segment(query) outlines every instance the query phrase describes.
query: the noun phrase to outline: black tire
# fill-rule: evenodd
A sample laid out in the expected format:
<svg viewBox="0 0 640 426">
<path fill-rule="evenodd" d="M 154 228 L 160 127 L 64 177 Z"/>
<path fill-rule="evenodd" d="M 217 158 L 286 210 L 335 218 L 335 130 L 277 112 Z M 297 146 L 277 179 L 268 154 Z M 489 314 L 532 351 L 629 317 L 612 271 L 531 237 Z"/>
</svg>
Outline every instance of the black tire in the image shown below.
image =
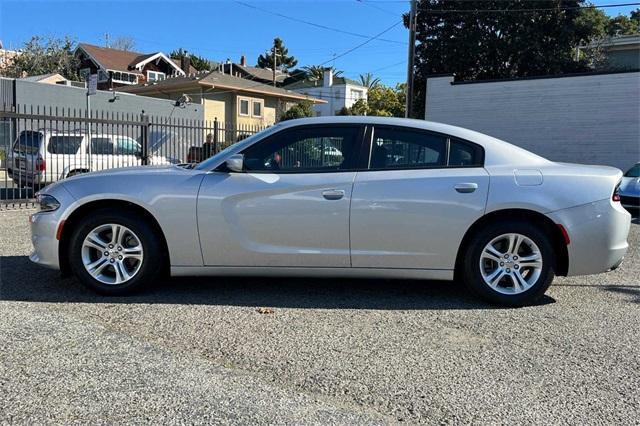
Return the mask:
<svg viewBox="0 0 640 426">
<path fill-rule="evenodd" d="M 74 170 L 70 172 L 69 172 L 66 177 L 70 177 L 82 174 L 87 172 L 80 170 Z"/>
<path fill-rule="evenodd" d="M 113 296 L 124 295 L 133 293 L 156 280 L 164 269 L 165 256 L 162 249 L 163 245 L 160 237 L 152 226 L 147 223 L 135 213 L 120 209 L 105 208 L 94 211 L 79 221 L 73 231 L 69 244 L 69 258 L 71 269 L 82 284 L 94 291 L 104 295 Z M 106 284 L 93 277 L 85 268 L 82 256 L 82 249 L 85 238 L 93 229 L 106 224 L 115 224 L 122 225 L 130 229 L 137 236 L 143 249 L 143 257 L 140 267 L 132 278 L 122 284 Z"/>
<path fill-rule="evenodd" d="M 467 245 L 462 257 L 461 274 L 463 281 L 470 290 L 482 298 L 494 304 L 517 307 L 534 304 L 542 297 L 554 279 L 554 271 L 553 267 L 555 256 L 551 239 L 544 228 L 533 223 L 519 220 L 490 223 L 475 233 Z M 493 239 L 508 233 L 521 234 L 534 242 L 540 251 L 542 262 L 541 272 L 534 284 L 525 291 L 517 294 L 504 294 L 494 289 L 486 283 L 482 276 L 480 263 L 482 251 Z M 504 283 L 508 283 L 505 277 Z"/>
</svg>

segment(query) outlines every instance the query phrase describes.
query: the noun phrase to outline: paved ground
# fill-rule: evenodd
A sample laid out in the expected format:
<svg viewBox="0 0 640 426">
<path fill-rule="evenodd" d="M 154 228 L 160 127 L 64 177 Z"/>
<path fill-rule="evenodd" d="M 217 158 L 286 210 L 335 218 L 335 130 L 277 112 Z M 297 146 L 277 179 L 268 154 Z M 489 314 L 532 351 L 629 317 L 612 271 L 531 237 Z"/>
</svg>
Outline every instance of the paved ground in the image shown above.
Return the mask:
<svg viewBox="0 0 640 426">
<path fill-rule="evenodd" d="M 218 279 L 180 280 L 158 283 L 157 289 L 133 298 L 110 299 L 95 296 L 70 279 L 60 279 L 56 273 L 31 265 L 26 257 L 29 250 L 27 211 L 0 211 L 0 423 L 119 423 L 165 422 L 172 423 L 417 423 L 637 423 L 640 415 L 640 224 L 633 224 L 628 258 L 618 271 L 597 276 L 556 280 L 542 305 L 518 309 L 494 309 L 468 296 L 457 283 L 340 280 Z M 257 307 L 273 307 L 272 314 L 258 314 Z"/>
</svg>

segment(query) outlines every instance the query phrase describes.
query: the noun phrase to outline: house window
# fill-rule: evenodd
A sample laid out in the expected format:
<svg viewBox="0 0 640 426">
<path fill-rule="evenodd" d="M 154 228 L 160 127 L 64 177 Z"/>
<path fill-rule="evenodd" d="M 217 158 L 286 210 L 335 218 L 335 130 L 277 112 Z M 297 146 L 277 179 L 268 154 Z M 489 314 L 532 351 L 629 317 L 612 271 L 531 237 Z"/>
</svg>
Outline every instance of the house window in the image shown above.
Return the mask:
<svg viewBox="0 0 640 426">
<path fill-rule="evenodd" d="M 137 84 L 137 75 L 135 74 L 125 72 L 113 71 L 108 71 L 109 78 L 114 82 L 126 84 Z"/>
<path fill-rule="evenodd" d="M 88 68 L 83 68 L 79 70 L 79 76 L 81 81 L 86 81 L 91 72 L 91 69 L 87 67 Z"/>
<path fill-rule="evenodd" d="M 263 101 L 259 100 L 253 100 L 252 103 L 252 108 L 253 106 L 252 112 L 252 116 L 258 118 L 262 117 Z"/>
<path fill-rule="evenodd" d="M 239 112 L 237 113 L 241 116 L 249 116 L 249 99 L 245 98 L 238 98 Z"/>
<path fill-rule="evenodd" d="M 164 80 L 166 77 L 165 73 L 154 71 L 147 71 L 147 79 L 149 82 L 158 81 Z"/>
<path fill-rule="evenodd" d="M 363 91 L 361 90 L 357 90 L 351 89 L 350 91 L 351 99 L 355 101 L 362 99 L 363 99 Z"/>
</svg>

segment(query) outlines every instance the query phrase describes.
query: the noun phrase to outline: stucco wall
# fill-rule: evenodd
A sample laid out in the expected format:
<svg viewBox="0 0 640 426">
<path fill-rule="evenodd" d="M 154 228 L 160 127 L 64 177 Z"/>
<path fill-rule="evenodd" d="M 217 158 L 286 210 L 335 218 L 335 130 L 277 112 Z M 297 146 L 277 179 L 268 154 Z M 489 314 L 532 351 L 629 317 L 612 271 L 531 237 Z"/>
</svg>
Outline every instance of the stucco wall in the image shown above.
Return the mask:
<svg viewBox="0 0 640 426">
<path fill-rule="evenodd" d="M 426 108 L 425 119 L 465 127 L 500 138 L 555 161 L 611 165 L 625 170 L 640 159 L 640 72 L 623 73 L 463 84 L 450 84 L 454 80 L 450 76 L 429 78 L 427 82 Z"/>
<path fill-rule="evenodd" d="M 120 112 L 118 113 L 140 114 L 144 111 L 147 115 L 163 117 L 198 119 L 202 120 L 204 116 L 202 107 L 198 101 L 181 108 L 174 108 L 174 101 L 122 93 L 117 93 L 118 99 L 113 102 L 108 102 L 114 97 L 113 92 L 107 91 L 99 91 L 91 97 L 91 111 Z M 17 80 L 16 85 L 16 104 L 30 106 L 43 108 L 64 109 L 70 108 L 84 111 L 86 107 L 86 89 L 52 84 L 47 84 Z"/>
</svg>

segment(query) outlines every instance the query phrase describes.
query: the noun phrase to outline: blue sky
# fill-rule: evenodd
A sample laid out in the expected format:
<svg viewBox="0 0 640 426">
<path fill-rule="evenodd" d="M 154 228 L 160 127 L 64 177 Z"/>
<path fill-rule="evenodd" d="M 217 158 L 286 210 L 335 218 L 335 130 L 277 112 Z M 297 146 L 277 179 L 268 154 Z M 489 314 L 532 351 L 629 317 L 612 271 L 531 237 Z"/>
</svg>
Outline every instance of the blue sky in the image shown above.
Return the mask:
<svg viewBox="0 0 640 426">
<path fill-rule="evenodd" d="M 6 47 L 18 47 L 33 35 L 72 36 L 75 40 L 101 45 L 105 45 L 105 32 L 113 39 L 123 35 L 136 40 L 136 50 L 146 52 L 161 50 L 167 52 L 180 47 L 217 61 L 229 58 L 238 61 L 241 54 L 245 54 L 250 65 L 255 63 L 257 56 L 270 47 L 272 39 L 276 36 L 282 37 L 290 53 L 299 58 L 299 65 L 317 64 L 328 61 L 350 77 L 357 78 L 359 73 L 372 72 L 388 84 L 404 81 L 406 73 L 407 30 L 400 24 L 381 37 L 397 43 L 376 40 L 332 62 L 332 58 L 367 40 L 356 36 L 314 27 L 273 15 L 281 14 L 351 32 L 370 36 L 379 33 L 401 19 L 401 14 L 407 10 L 409 2 L 354 0 L 299 0 L 293 1 L 241 0 L 271 13 L 247 7 L 232 0 L 206 1 L 175 0 L 169 1 L 124 1 L 0 0 L 0 38 Z M 626 14 L 636 7 L 604 9 L 609 15 Z M 596 5 L 621 2 L 613 0 L 595 0 Z"/>
</svg>

